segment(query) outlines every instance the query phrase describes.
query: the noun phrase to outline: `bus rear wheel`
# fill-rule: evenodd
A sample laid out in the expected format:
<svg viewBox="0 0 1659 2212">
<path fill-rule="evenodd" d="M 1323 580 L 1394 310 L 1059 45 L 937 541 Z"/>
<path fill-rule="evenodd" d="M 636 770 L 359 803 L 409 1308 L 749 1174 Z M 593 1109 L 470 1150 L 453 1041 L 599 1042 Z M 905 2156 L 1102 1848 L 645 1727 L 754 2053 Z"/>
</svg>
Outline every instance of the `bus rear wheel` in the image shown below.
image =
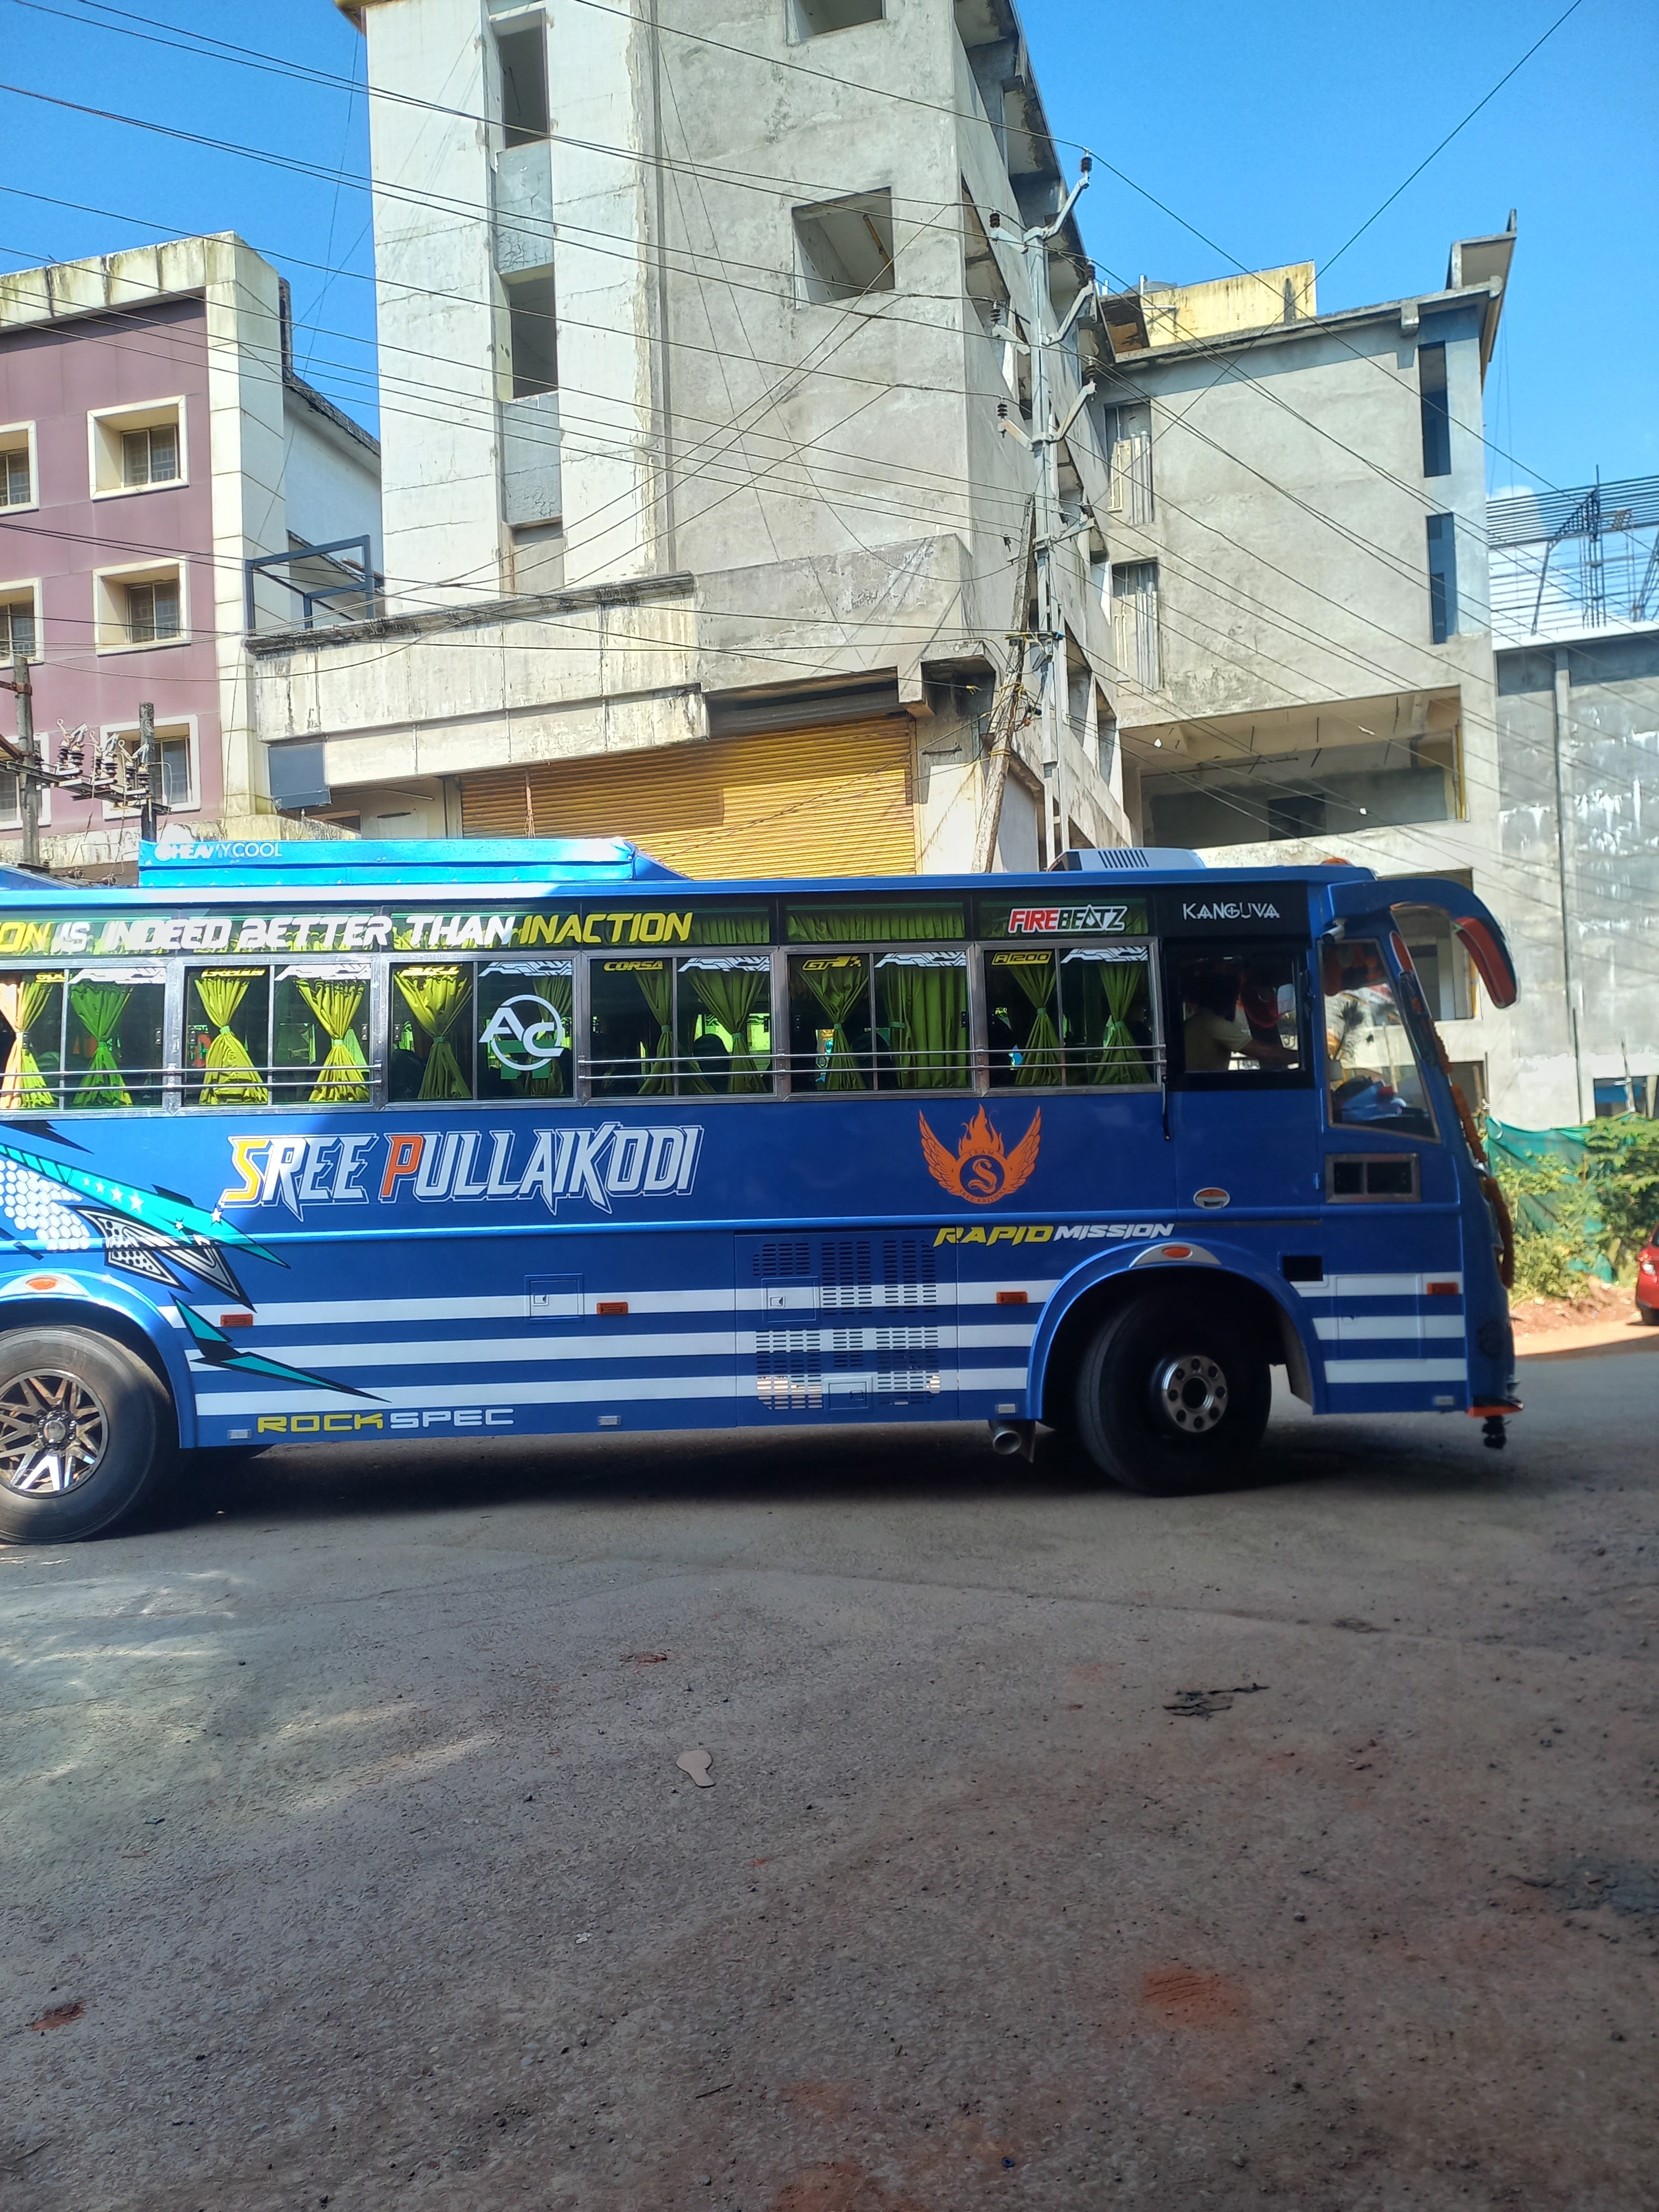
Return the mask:
<svg viewBox="0 0 1659 2212">
<path fill-rule="evenodd" d="M 1095 1466 L 1125 1488 L 1146 1495 L 1176 1496 L 1223 1487 L 1240 1479 L 1261 1442 L 1272 1401 L 1269 1366 L 1217 1303 L 1186 1290 L 1160 1289 L 1131 1301 L 1104 1321 L 1085 1354 L 1078 1376 L 1076 1406 L 1078 1437 Z"/>
<path fill-rule="evenodd" d="M 24 1329 L 0 1337 L 0 1540 L 18 1543 L 70 1542 L 101 1533 L 130 1514 L 151 1491 L 164 1465 L 165 1396 L 155 1376 L 133 1353 L 107 1338 L 75 1328 Z"/>
</svg>

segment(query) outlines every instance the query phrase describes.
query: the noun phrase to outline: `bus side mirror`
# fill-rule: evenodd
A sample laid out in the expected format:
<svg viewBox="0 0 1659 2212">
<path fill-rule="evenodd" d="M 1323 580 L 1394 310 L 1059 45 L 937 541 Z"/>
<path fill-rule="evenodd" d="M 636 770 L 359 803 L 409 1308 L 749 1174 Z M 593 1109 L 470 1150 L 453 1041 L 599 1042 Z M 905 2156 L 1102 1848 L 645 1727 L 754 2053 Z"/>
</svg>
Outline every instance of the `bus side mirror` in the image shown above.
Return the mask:
<svg viewBox="0 0 1659 2212">
<path fill-rule="evenodd" d="M 1473 962 L 1493 1006 L 1503 1010 L 1514 1005 L 1519 992 L 1515 972 L 1505 951 L 1483 921 L 1477 917 L 1453 917 L 1453 927 Z"/>
</svg>

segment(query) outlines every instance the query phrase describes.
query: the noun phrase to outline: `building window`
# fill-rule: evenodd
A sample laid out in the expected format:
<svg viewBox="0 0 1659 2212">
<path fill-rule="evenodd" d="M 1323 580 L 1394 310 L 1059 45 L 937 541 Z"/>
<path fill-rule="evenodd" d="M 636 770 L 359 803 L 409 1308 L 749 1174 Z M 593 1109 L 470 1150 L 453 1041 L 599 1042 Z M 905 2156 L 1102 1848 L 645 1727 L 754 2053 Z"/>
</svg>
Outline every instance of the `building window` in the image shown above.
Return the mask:
<svg viewBox="0 0 1659 2212">
<path fill-rule="evenodd" d="M 185 481 L 185 402 L 180 398 L 130 407 L 98 410 L 88 416 L 91 487 L 94 497 L 123 496 Z"/>
<path fill-rule="evenodd" d="M 890 191 L 884 190 L 793 210 L 804 297 L 810 303 L 849 301 L 895 289 L 894 236 Z"/>
<path fill-rule="evenodd" d="M 127 489 L 176 482 L 179 475 L 178 432 L 176 422 L 122 432 L 122 483 Z"/>
<path fill-rule="evenodd" d="M 539 15 L 521 27 L 497 33 L 496 45 L 501 74 L 502 125 L 507 149 L 548 139 L 550 129 L 545 25 Z"/>
<path fill-rule="evenodd" d="M 1143 562 L 1114 566 L 1111 571 L 1112 615 L 1114 653 L 1119 673 L 1145 691 L 1155 691 L 1161 683 L 1158 629 L 1158 576 L 1157 562 Z"/>
<path fill-rule="evenodd" d="M 1454 515 L 1447 514 L 1428 516 L 1426 523 L 1431 635 L 1434 643 L 1443 643 L 1456 633 L 1458 626 L 1458 613 Z"/>
<path fill-rule="evenodd" d="M 179 586 L 176 579 L 134 584 L 125 586 L 126 607 L 125 628 L 129 643 L 147 644 L 175 639 L 180 633 Z"/>
<path fill-rule="evenodd" d="M 25 423 L 0 427 L 0 510 L 27 507 L 35 505 L 33 427 Z"/>
<path fill-rule="evenodd" d="M 155 564 L 94 574 L 95 648 L 101 652 L 163 646 L 183 641 L 188 634 L 184 568 L 178 563 Z"/>
<path fill-rule="evenodd" d="M 1109 510 L 1133 526 L 1148 524 L 1153 520 L 1152 412 L 1150 403 L 1134 403 L 1109 410 Z"/>
<path fill-rule="evenodd" d="M 1418 352 L 1423 453 L 1423 472 L 1426 478 L 1449 474 L 1451 467 L 1445 344 L 1420 346 Z"/>
<path fill-rule="evenodd" d="M 19 655 L 33 658 L 36 651 L 37 631 L 34 601 L 32 592 L 27 597 L 13 598 L 0 603 L 0 663 L 9 664 Z"/>
<path fill-rule="evenodd" d="M 550 392 L 557 386 L 556 305 L 552 270 L 545 270 L 501 278 L 507 304 L 512 397 L 516 399 Z"/>
<path fill-rule="evenodd" d="M 838 30 L 882 21 L 884 15 L 884 0 L 792 0 L 790 12 L 794 40 L 799 41 Z"/>
</svg>

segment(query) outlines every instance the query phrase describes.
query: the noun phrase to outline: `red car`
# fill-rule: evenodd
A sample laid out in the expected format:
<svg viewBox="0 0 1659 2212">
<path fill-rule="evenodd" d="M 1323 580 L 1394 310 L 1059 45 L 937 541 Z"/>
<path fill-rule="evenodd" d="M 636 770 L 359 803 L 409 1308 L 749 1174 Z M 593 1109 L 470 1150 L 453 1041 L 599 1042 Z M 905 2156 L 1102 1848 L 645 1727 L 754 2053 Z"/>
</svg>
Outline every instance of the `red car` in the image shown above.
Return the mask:
<svg viewBox="0 0 1659 2212">
<path fill-rule="evenodd" d="M 1641 1320 L 1650 1325 L 1659 1325 L 1659 1225 L 1656 1225 L 1650 1237 L 1638 1256 L 1636 1285 L 1637 1311 Z"/>
</svg>

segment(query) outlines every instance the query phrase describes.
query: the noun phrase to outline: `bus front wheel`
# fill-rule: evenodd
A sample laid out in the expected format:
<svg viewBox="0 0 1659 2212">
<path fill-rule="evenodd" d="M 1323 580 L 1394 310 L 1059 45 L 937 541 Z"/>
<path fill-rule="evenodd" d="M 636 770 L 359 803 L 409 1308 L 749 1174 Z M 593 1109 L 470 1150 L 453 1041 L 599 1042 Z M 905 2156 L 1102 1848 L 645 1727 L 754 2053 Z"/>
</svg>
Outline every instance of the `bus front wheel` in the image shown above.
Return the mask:
<svg viewBox="0 0 1659 2212">
<path fill-rule="evenodd" d="M 1269 1365 L 1217 1303 L 1185 1287 L 1150 1291 L 1109 1315 L 1091 1340 L 1079 1369 L 1076 1402 L 1079 1439 L 1096 1466 L 1122 1486 L 1144 1495 L 1176 1496 L 1221 1487 L 1238 1479 L 1261 1442 L 1272 1400 Z"/>
<path fill-rule="evenodd" d="M 166 1401 L 161 1387 L 149 1368 L 124 1346 L 88 1330 L 51 1327 L 21 1330 L 0 1337 L 0 1540 L 19 1543 L 69 1542 L 98 1534 L 132 1511 L 152 1487 L 165 1462 Z"/>
</svg>

